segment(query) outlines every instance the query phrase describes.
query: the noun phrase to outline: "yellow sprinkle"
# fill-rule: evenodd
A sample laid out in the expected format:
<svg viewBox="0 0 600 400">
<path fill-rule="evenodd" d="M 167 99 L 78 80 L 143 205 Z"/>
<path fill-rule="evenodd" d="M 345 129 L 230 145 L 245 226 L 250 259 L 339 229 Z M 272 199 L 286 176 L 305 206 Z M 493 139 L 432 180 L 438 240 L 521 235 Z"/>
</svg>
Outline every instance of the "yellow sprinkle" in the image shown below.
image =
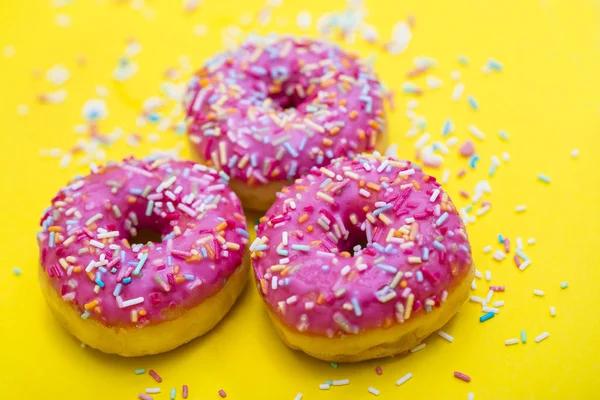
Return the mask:
<svg viewBox="0 0 600 400">
<path fill-rule="evenodd" d="M 240 245 L 236 243 L 230 242 L 226 242 L 226 247 L 233 250 L 238 250 L 240 249 Z"/>
<path fill-rule="evenodd" d="M 414 301 L 414 296 L 411 292 L 408 297 L 407 302 L 405 309 L 405 311 L 404 320 L 409 319 L 411 314 Z"/>
<path fill-rule="evenodd" d="M 317 191 L 317 198 L 318 198 L 325 201 L 330 204 L 334 203 L 334 201 L 333 197 L 319 191 L 318 193 Z"/>
<path fill-rule="evenodd" d="M 385 215 L 385 214 L 382 213 L 378 215 L 379 219 L 387 225 L 388 225 L 392 222 L 390 218 Z"/>
</svg>

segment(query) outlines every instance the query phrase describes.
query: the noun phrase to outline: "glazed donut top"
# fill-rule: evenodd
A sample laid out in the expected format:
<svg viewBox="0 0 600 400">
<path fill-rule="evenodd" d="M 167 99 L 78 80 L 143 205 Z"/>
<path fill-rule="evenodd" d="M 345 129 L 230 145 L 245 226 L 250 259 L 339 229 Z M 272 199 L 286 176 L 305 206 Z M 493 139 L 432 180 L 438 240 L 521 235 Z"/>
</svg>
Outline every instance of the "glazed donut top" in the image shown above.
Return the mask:
<svg viewBox="0 0 600 400">
<path fill-rule="evenodd" d="M 77 178 L 60 190 L 41 220 L 42 229 L 38 234 L 41 264 L 52 284 L 66 302 L 72 302 L 83 318 L 94 318 L 109 326 L 142 325 L 171 319 L 216 293 L 241 263 L 248 235 L 240 201 L 228 188 L 226 175 L 190 162 L 165 159 L 142 161 L 129 158 L 118 164 L 109 164 L 105 167 L 93 167 L 91 175 Z M 130 245 L 129 241 L 141 228 L 161 232 L 162 242 Z"/>
<path fill-rule="evenodd" d="M 362 154 L 357 160 L 337 159 L 331 165 L 317 169 L 284 189 L 259 225 L 256 239 L 251 246 L 254 271 L 259 283 L 259 289 L 269 306 L 287 326 L 320 335 L 355 334 L 367 329 L 390 326 L 395 323 L 401 323 L 423 309 L 430 311 L 444 301 L 454 285 L 468 275 L 472 257 L 466 231 L 450 199 L 434 178 L 417 169 L 409 162 Z"/>
<path fill-rule="evenodd" d="M 203 158 L 232 177 L 251 184 L 262 184 L 272 181 L 292 180 L 309 172 L 312 166 L 327 165 L 331 159 L 373 150 L 385 127 L 381 85 L 370 68 L 360 62 L 356 57 L 329 43 L 310 39 L 274 36 L 250 39 L 236 51 L 218 55 L 199 70 L 191 81 L 186 99 L 189 135 Z"/>
</svg>

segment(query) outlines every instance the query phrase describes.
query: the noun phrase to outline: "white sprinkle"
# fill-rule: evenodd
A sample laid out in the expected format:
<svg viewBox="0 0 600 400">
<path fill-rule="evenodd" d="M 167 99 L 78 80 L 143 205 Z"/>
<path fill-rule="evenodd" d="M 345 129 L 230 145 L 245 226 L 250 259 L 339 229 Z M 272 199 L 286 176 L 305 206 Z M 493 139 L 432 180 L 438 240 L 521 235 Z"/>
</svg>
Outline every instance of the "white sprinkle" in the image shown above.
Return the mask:
<svg viewBox="0 0 600 400">
<path fill-rule="evenodd" d="M 380 391 L 372 387 L 369 387 L 368 390 L 368 392 L 376 396 L 379 396 L 380 392 Z"/>
<path fill-rule="evenodd" d="M 419 351 L 425 348 L 426 347 L 426 343 L 422 343 L 416 346 L 411 349 L 410 350 L 411 353 L 414 353 Z"/>
<path fill-rule="evenodd" d="M 544 296 L 544 291 L 536 289 L 534 291 L 533 289 L 533 294 L 537 296 Z"/>
<path fill-rule="evenodd" d="M 486 305 L 486 303 L 484 299 L 478 296 L 473 295 L 471 296 L 470 297 L 470 301 L 473 302 L 478 303 L 484 305 Z"/>
<path fill-rule="evenodd" d="M 515 207 L 515 211 L 518 213 L 523 212 L 527 210 L 527 206 L 525 205 L 519 205 Z"/>
<path fill-rule="evenodd" d="M 469 392 L 467 398 L 467 400 L 474 400 L 475 396 L 473 392 Z"/>
<path fill-rule="evenodd" d="M 330 389 L 330 385 L 328 384 L 320 384 L 319 387 L 321 390 L 328 390 Z"/>
<path fill-rule="evenodd" d="M 534 238 L 529 238 L 528 240 L 528 244 L 530 245 L 534 245 L 536 242 Z"/>
<path fill-rule="evenodd" d="M 97 241 L 98 240 L 93 239 L 89 241 L 89 244 L 98 248 L 102 249 L 106 246 L 102 243 Z"/>
<path fill-rule="evenodd" d="M 340 272 L 342 276 L 344 276 L 348 274 L 350 272 L 351 268 L 349 265 L 347 265 L 343 267 Z"/>
<path fill-rule="evenodd" d="M 474 125 L 469 125 L 468 129 L 471 134 L 476 138 L 480 140 L 484 140 L 485 138 L 485 134 L 478 128 Z"/>
<path fill-rule="evenodd" d="M 399 386 L 403 385 L 405 383 L 412 378 L 412 373 L 408 373 L 401 378 L 396 381 L 396 385 Z"/>
<path fill-rule="evenodd" d="M 497 250 L 494 252 L 493 259 L 497 261 L 501 261 L 506 258 L 506 254 L 503 252 L 499 250 Z"/>
<path fill-rule="evenodd" d="M 154 394 L 162 392 L 160 388 L 146 388 L 145 392 L 149 394 Z"/>
<path fill-rule="evenodd" d="M 557 316 L 556 315 L 556 310 L 555 306 L 550 306 L 550 315 L 553 317 Z"/>
<path fill-rule="evenodd" d="M 438 335 L 444 339 L 451 343 L 454 341 L 454 338 L 450 335 L 443 331 L 438 331 Z"/>
<path fill-rule="evenodd" d="M 505 345 L 508 346 L 520 343 L 518 338 L 510 338 L 512 339 L 508 339 L 505 341 Z"/>
<path fill-rule="evenodd" d="M 29 108 L 27 105 L 23 104 L 22 104 L 17 107 L 17 112 L 19 116 L 24 116 L 28 114 L 29 112 Z"/>
<path fill-rule="evenodd" d="M 492 248 L 492 246 L 488 245 L 489 246 L 485 246 L 483 250 L 484 253 L 488 253 L 491 252 Z"/>
<path fill-rule="evenodd" d="M 340 380 L 333 380 L 332 383 L 333 386 L 339 386 L 348 385 L 350 381 L 348 380 L 350 379 L 342 379 Z"/>
<path fill-rule="evenodd" d="M 450 175 L 450 170 L 445 170 L 442 176 L 441 184 L 442 183 L 447 183 L 449 179 Z"/>
<path fill-rule="evenodd" d="M 435 188 L 430 198 L 430 202 L 435 202 L 440 192 L 440 190 Z"/>
<path fill-rule="evenodd" d="M 144 297 L 139 297 L 123 301 L 121 305 L 120 304 L 120 308 L 124 308 L 135 305 L 143 303 L 144 299 Z"/>
<path fill-rule="evenodd" d="M 456 70 L 452 70 L 450 75 L 451 79 L 457 81 L 460 79 L 461 75 L 460 71 Z"/>
<path fill-rule="evenodd" d="M 496 314 L 500 311 L 499 310 L 498 308 L 490 307 L 482 307 L 482 311 L 488 313 L 488 312 L 492 312 Z"/>
<path fill-rule="evenodd" d="M 310 12 L 305 10 L 299 12 L 296 18 L 296 22 L 298 26 L 300 29 L 305 30 L 309 29 L 312 24 L 312 16 Z"/>
<path fill-rule="evenodd" d="M 500 307 L 504 306 L 504 300 L 497 300 L 499 301 L 495 301 L 493 304 L 494 307 Z"/>
<path fill-rule="evenodd" d="M 465 85 L 461 82 L 460 82 L 456 84 L 453 90 L 452 95 L 451 97 L 453 101 L 458 101 L 461 97 L 464 91 L 465 87 Z"/>
<path fill-rule="evenodd" d="M 516 240 L 516 248 L 520 250 L 524 249 L 523 248 L 523 244 L 522 239 L 521 237 L 517 237 Z"/>
<path fill-rule="evenodd" d="M 527 260 L 523 262 L 519 268 L 522 272 L 523 271 L 531 264 L 531 261 L 529 260 Z"/>
<path fill-rule="evenodd" d="M 579 155 L 579 150 L 577 149 L 573 149 L 571 152 L 571 157 L 573 158 L 577 158 Z"/>
<path fill-rule="evenodd" d="M 475 273 L 475 277 L 479 279 L 481 279 L 483 277 L 482 273 L 478 270 L 476 268 Z"/>
<path fill-rule="evenodd" d="M 55 22 L 59 27 L 66 28 L 70 26 L 71 24 L 71 19 L 68 15 L 64 14 L 57 14 L 55 18 Z"/>
<path fill-rule="evenodd" d="M 492 290 L 489 290 L 487 295 L 485 299 L 486 304 L 489 304 L 491 301 L 492 297 L 494 293 Z"/>
<path fill-rule="evenodd" d="M 12 58 L 16 53 L 14 46 L 10 45 L 8 45 L 3 48 L 3 56 L 7 58 Z"/>
<path fill-rule="evenodd" d="M 544 340 L 549 337 L 549 333 L 547 332 L 543 332 L 542 334 L 538 335 L 535 339 L 536 343 L 538 343 Z"/>
<path fill-rule="evenodd" d="M 477 288 L 477 286 L 475 280 L 473 279 L 471 284 L 471 288 L 472 290 L 476 290 Z"/>
<path fill-rule="evenodd" d="M 369 198 L 371 194 L 366 190 L 363 188 L 362 188 L 359 190 L 359 194 L 364 197 L 367 198 Z"/>
<path fill-rule="evenodd" d="M 485 274 L 485 278 L 487 282 L 491 281 L 492 274 L 491 271 L 487 270 L 486 270 Z"/>
<path fill-rule="evenodd" d="M 414 174 L 415 172 L 416 171 L 412 168 L 410 169 L 404 170 L 399 172 L 398 175 L 401 176 L 409 176 Z"/>
<path fill-rule="evenodd" d="M 303 395 L 301 394 L 303 393 L 299 393 L 295 396 L 294 400 L 302 400 Z"/>
</svg>

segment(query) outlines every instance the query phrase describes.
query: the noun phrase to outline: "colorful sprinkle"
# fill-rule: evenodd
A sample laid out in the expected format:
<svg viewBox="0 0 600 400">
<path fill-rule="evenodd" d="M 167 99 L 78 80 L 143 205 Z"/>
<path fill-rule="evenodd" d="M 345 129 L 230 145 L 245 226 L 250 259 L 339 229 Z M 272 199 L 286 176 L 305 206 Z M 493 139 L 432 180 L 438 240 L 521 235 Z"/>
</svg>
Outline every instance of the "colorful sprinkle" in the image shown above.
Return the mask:
<svg viewBox="0 0 600 400">
<path fill-rule="evenodd" d="M 471 380 L 471 378 L 467 375 L 458 371 L 455 371 L 454 373 L 454 377 L 465 382 L 470 382 Z"/>
</svg>

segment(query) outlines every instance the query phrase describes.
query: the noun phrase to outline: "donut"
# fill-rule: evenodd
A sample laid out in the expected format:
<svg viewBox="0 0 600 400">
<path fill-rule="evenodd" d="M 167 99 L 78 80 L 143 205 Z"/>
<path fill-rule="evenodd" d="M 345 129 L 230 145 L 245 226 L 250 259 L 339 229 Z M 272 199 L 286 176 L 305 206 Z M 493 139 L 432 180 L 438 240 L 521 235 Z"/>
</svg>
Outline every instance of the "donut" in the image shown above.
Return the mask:
<svg viewBox="0 0 600 400">
<path fill-rule="evenodd" d="M 206 63 L 191 79 L 185 101 L 188 135 L 195 153 L 200 162 L 224 171 L 231 177 L 231 188 L 237 193 L 245 208 L 264 211 L 275 201 L 275 193 L 295 179 L 309 172 L 312 166 L 326 166 L 332 159 L 385 148 L 385 133 L 386 123 L 382 98 L 382 87 L 371 68 L 359 61 L 356 55 L 347 53 L 335 45 L 323 41 L 285 36 L 252 37 L 234 51 L 220 54 Z"/>
<path fill-rule="evenodd" d="M 244 262 L 244 253 L 248 240 L 245 218 L 238 198 L 228 187 L 226 174 L 192 162 L 167 159 L 141 160 L 130 158 L 118 163 L 110 163 L 102 167 L 93 166 L 90 175 L 76 178 L 59 191 L 43 214 L 40 231 L 37 236 L 40 252 L 39 278 L 42 292 L 51 310 L 62 326 L 83 343 L 101 351 L 126 356 L 138 356 L 168 351 L 207 332 L 221 320 L 241 293 L 249 273 L 249 262 Z M 161 239 L 144 243 L 134 242 L 142 230 L 153 232 Z"/>
<path fill-rule="evenodd" d="M 283 189 L 258 226 L 257 237 L 250 247 L 252 264 L 258 290 L 278 334 L 287 345 L 324 361 L 352 362 L 400 354 L 416 346 L 426 337 L 443 326 L 459 309 L 468 295 L 474 269 L 467 233 L 454 205 L 433 177 L 424 173 L 409 162 L 364 153 L 354 160 L 339 157 L 326 167 L 316 168 L 290 186 Z"/>
</svg>

